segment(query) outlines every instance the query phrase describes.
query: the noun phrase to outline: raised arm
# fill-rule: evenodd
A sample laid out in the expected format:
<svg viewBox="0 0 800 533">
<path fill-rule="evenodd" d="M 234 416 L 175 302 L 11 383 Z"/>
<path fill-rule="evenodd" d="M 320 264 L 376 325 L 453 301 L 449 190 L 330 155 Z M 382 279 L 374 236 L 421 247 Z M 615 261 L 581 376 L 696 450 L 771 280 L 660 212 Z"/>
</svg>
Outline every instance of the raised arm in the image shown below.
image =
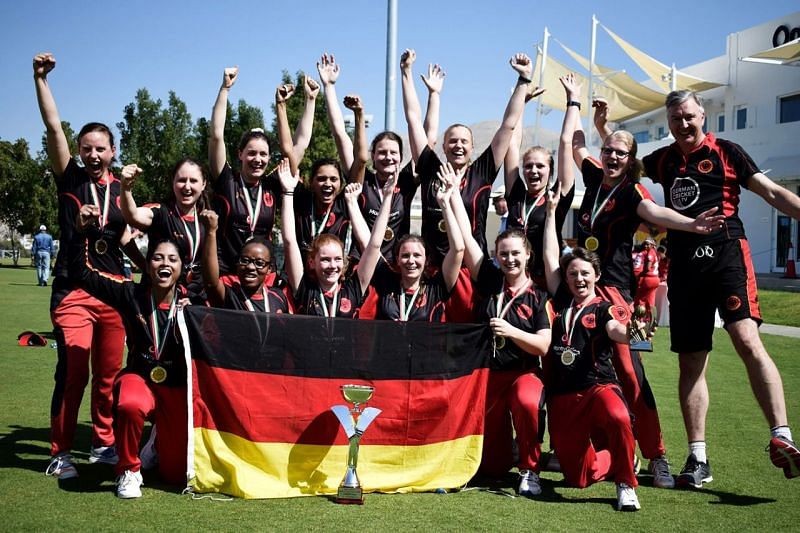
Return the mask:
<svg viewBox="0 0 800 533">
<path fill-rule="evenodd" d="M 446 74 L 439 64 L 429 64 L 427 76 L 420 75 L 421 79 L 428 89 L 428 98 L 424 126 L 428 145 L 433 147 L 437 144 L 440 113 L 440 95 Z"/>
<path fill-rule="evenodd" d="M 404 111 L 408 128 L 409 142 L 413 161 L 416 164 L 421 153 L 428 144 L 428 138 L 423 123 L 421 108 L 414 84 L 412 68 L 414 62 L 416 58 L 416 52 L 412 49 L 406 49 L 401 56 L 401 80 L 403 99 Z"/>
<path fill-rule="evenodd" d="M 796 220 L 800 220 L 800 197 L 788 190 L 778 185 L 761 172 L 757 172 L 750 177 L 747 182 L 748 189 L 762 197 L 768 203 L 773 207 Z"/>
<path fill-rule="evenodd" d="M 608 117 L 610 108 L 607 99 L 600 97 L 595 97 L 592 101 L 592 106 L 594 109 L 593 121 L 602 143 L 613 132 L 608 125 Z"/>
<path fill-rule="evenodd" d="M 224 285 L 220 278 L 217 251 L 217 240 L 216 235 L 218 227 L 218 217 L 217 213 L 210 209 L 205 209 L 199 214 L 199 218 L 205 229 L 205 237 L 203 241 L 202 258 L 201 256 L 202 277 L 208 298 L 212 306 L 221 306 L 224 301 L 225 290 Z"/>
<path fill-rule="evenodd" d="M 343 168 L 350 169 L 353 163 L 353 147 L 352 142 L 346 130 L 344 119 L 339 106 L 335 85 L 340 73 L 340 65 L 336 62 L 333 54 L 323 54 L 317 64 L 317 68 L 323 88 L 327 112 L 331 130 Z"/>
<path fill-rule="evenodd" d="M 461 196 L 456 187 L 455 173 L 450 163 L 446 162 L 436 174 L 442 185 L 436 190 L 436 200 L 441 209 L 443 218 L 446 224 L 449 249 L 442 262 L 442 274 L 448 291 L 452 290 L 457 281 L 465 250 L 465 243 L 460 225 L 450 201 L 451 197 L 455 195 Z"/>
<path fill-rule="evenodd" d="M 561 282 L 561 277 L 559 261 L 560 259 L 560 253 L 556 228 L 556 211 L 561 193 L 560 183 L 558 181 L 553 190 L 547 192 L 547 214 L 545 222 L 543 240 L 543 257 L 546 281 L 548 291 L 551 295 L 555 295 Z"/>
<path fill-rule="evenodd" d="M 504 160 L 511 141 L 513 130 L 518 123 L 524 108 L 526 95 L 530 89 L 532 69 L 531 59 L 525 54 L 519 53 L 511 58 L 510 63 L 512 67 L 519 75 L 516 85 L 506 107 L 500 127 L 492 139 L 491 146 L 496 166 L 495 170 L 499 170 L 499 166 Z"/>
<path fill-rule="evenodd" d="M 295 158 L 298 162 L 302 161 L 311 139 L 316 105 L 316 99 L 320 90 L 320 85 L 312 78 L 306 75 L 304 79 L 304 96 L 305 96 L 303 113 L 295 131 L 293 142 L 293 149 Z"/>
<path fill-rule="evenodd" d="M 559 78 L 566 93 L 567 105 L 561 134 L 560 143 L 566 143 L 572 147 L 572 156 L 576 165 L 580 168 L 584 159 L 591 154 L 585 144 L 585 136 L 582 127 L 580 117 L 580 101 L 581 85 L 575 78 L 574 74 L 571 73 L 567 75 Z M 559 155 L 559 173 L 561 170 L 561 158 Z M 565 194 L 569 190 L 564 190 Z"/>
<path fill-rule="evenodd" d="M 217 98 L 214 104 L 212 112 L 209 140 L 209 168 L 212 180 L 216 180 L 222 171 L 227 161 L 224 137 L 224 130 L 227 112 L 228 96 L 229 90 L 234 84 L 238 76 L 239 67 L 230 67 L 224 69 L 223 77 Z"/>
<path fill-rule="evenodd" d="M 515 183 L 520 177 L 519 167 L 520 161 L 521 144 L 523 139 L 523 119 L 524 113 L 521 113 L 517 125 L 513 128 L 511 139 L 504 160 L 504 177 L 505 193 L 507 197 L 511 192 Z"/>
<path fill-rule="evenodd" d="M 379 212 L 371 232 L 368 244 L 364 250 L 358 265 L 357 273 L 361 287 L 362 294 L 366 291 L 370 283 L 377 264 L 381 257 L 381 248 L 386 230 L 391 210 L 394 191 L 398 176 L 398 171 L 388 178 L 382 189 L 383 197 Z"/>
<path fill-rule="evenodd" d="M 277 170 L 282 190 L 281 232 L 284 246 L 284 253 L 285 259 L 284 270 L 288 278 L 289 284 L 293 293 L 297 291 L 304 272 L 304 267 L 295 229 L 295 217 L 293 201 L 294 192 L 299 180 L 298 174 L 293 174 L 288 159 L 284 158 L 280 163 Z"/>
<path fill-rule="evenodd" d="M 125 222 L 143 231 L 151 226 L 153 218 L 153 213 L 151 209 L 142 207 L 138 207 L 132 193 L 132 190 L 138 177 L 142 174 L 143 170 L 135 164 L 130 164 L 122 168 L 121 175 L 121 184 L 120 207 Z"/>
<path fill-rule="evenodd" d="M 288 159 L 292 174 L 298 174 L 300 160 L 296 156 L 294 149 L 291 130 L 288 122 L 287 107 L 286 109 L 287 101 L 295 92 L 295 86 L 292 84 L 282 84 L 277 87 L 275 95 L 276 119 L 278 137 L 280 150 L 283 157 Z"/>
<path fill-rule="evenodd" d="M 53 55 L 49 53 L 40 53 L 33 58 L 33 74 L 39 110 L 46 130 L 46 143 L 48 156 L 53 166 L 54 177 L 60 178 L 65 171 L 71 157 L 68 142 L 64 133 L 55 101 L 49 86 L 47 77 L 49 72 L 55 68 L 56 61 Z"/>
<path fill-rule="evenodd" d="M 369 158 L 366 136 L 366 129 L 363 105 L 362 101 L 358 95 L 347 95 L 344 99 L 344 105 L 354 113 L 355 125 L 353 149 L 352 160 L 352 164 L 347 171 L 348 175 L 348 181 L 359 184 L 363 183 L 367 162 Z"/>
<path fill-rule="evenodd" d="M 725 217 L 724 215 L 713 215 L 719 209 L 715 207 L 701 213 L 694 219 L 681 215 L 677 211 L 657 205 L 651 199 L 644 199 L 639 204 L 636 211 L 638 216 L 647 221 L 653 224 L 676 230 L 701 234 L 708 234 L 713 232 L 722 228 Z"/>
<path fill-rule="evenodd" d="M 347 184 L 344 193 L 346 206 L 352 229 L 353 236 L 359 250 L 363 252 L 368 245 L 370 234 L 370 230 L 367 223 L 362 214 L 358 201 L 362 191 L 362 184 L 357 182 Z"/>
</svg>

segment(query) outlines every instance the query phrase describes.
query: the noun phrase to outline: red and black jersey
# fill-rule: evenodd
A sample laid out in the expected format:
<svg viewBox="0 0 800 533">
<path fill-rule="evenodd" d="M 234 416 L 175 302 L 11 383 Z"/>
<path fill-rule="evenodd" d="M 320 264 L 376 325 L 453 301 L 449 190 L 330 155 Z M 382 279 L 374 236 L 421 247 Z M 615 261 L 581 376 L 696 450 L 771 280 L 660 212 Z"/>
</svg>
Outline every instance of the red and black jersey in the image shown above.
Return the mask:
<svg viewBox="0 0 800 533">
<path fill-rule="evenodd" d="M 315 209 L 313 193 L 301 183 L 295 190 L 294 202 L 295 224 L 297 241 L 300 248 L 304 264 L 307 258 L 307 253 L 311 246 L 313 240 L 317 235 L 325 233 L 334 235 L 340 239 L 344 246 L 345 253 L 352 257 L 352 250 L 356 248 L 353 243 L 352 230 L 345 199 L 343 193 L 338 195 L 328 211 L 319 212 Z"/>
<path fill-rule="evenodd" d="M 603 284 L 631 291 L 635 288 L 635 283 L 632 268 L 633 237 L 642 220 L 636 212 L 640 202 L 644 200 L 652 200 L 650 193 L 640 183 L 624 178 L 614 186 L 603 185 L 603 171 L 600 162 L 592 158 L 584 158 L 581 169 L 585 188 L 583 201 L 579 210 L 577 228 L 578 246 L 587 247 L 587 239 L 593 237 L 598 245 L 595 251 L 600 258 Z"/>
<path fill-rule="evenodd" d="M 205 229 L 202 223 L 191 213 L 185 215 L 181 214 L 174 204 L 154 203 L 156 204 L 147 204 L 143 207 L 150 209 L 152 213 L 152 222 L 147 231 L 150 246 L 162 239 L 169 239 L 176 243 L 183 262 L 183 272 L 180 280 L 181 284 L 200 282 L 200 267 L 203 242 L 205 235 Z"/>
<path fill-rule="evenodd" d="M 624 320 L 628 314 L 627 310 L 602 300 L 599 296 L 584 306 L 575 306 L 571 295 L 563 283 L 556 297 L 548 303 L 549 312 L 552 322 L 552 339 L 550 349 L 545 359 L 545 385 L 548 393 L 553 395 L 577 392 L 598 384 L 619 383 L 612 361 L 614 343 L 608 336 L 606 326 L 611 319 Z"/>
<path fill-rule="evenodd" d="M 643 158 L 646 174 L 656 183 L 660 183 L 664 191 L 665 205 L 690 218 L 694 218 L 704 211 L 718 206 L 717 214 L 725 215 L 725 227 L 723 231 L 701 234 L 669 230 L 668 242 L 670 250 L 693 250 L 702 245 L 745 238 L 743 225 L 738 215 L 738 207 L 742 185 L 746 188 L 748 179 L 759 170 L 750 156 L 738 145 L 732 142 L 716 138 L 712 133 L 707 133 L 701 145 L 685 156 L 676 143 L 659 149 Z"/>
<path fill-rule="evenodd" d="M 532 283 L 520 295 L 515 295 L 505 284 L 504 276 L 491 260 L 485 258 L 479 271 L 475 286 L 485 301 L 479 312 L 481 322 L 488 322 L 490 318 L 498 317 L 497 303 L 502 292 L 502 307 L 511 300 L 512 303 L 502 318 L 513 326 L 530 333 L 535 333 L 544 329 L 550 329 L 550 322 L 545 307 L 549 297 Z M 493 356 L 490 361 L 490 368 L 496 370 L 526 370 L 540 367 L 540 357 L 531 355 L 519 347 L 512 340 L 505 340 L 502 346 L 496 346 Z"/>
<path fill-rule="evenodd" d="M 274 286 L 263 286 L 263 291 L 258 289 L 249 299 L 238 283 L 230 287 L 225 285 L 225 293 L 223 307 L 227 309 L 240 310 L 247 310 L 261 313 L 266 312 L 278 314 L 285 313 L 293 313 L 293 307 L 285 291 L 286 287 L 282 280 L 278 280 L 281 284 Z M 248 301 L 252 307 L 252 309 L 247 305 Z M 267 299 L 265 303 L 264 295 L 266 294 Z M 270 307 L 267 311 L 267 305 Z"/>
<path fill-rule="evenodd" d="M 396 240 L 410 232 L 411 205 L 419 184 L 414 176 L 410 161 L 400 172 L 394 191 L 387 229 L 381 248 L 382 255 L 390 264 L 394 262 L 394 245 Z M 365 174 L 362 191 L 359 201 L 362 213 L 370 230 L 373 228 L 379 212 L 382 201 L 382 188 L 374 172 L 367 170 Z"/>
<path fill-rule="evenodd" d="M 422 199 L 422 236 L 430 251 L 429 263 L 438 267 L 447 253 L 449 245 L 440 208 L 436 200 L 437 175 L 442 163 L 433 150 L 426 145 L 418 159 L 417 170 L 421 181 Z M 490 145 L 478 158 L 469 165 L 459 185 L 459 189 L 472 227 L 473 236 L 483 250 L 484 255 L 488 255 L 486 236 L 486 222 L 491 188 L 497 173 L 497 169 Z"/>
<path fill-rule="evenodd" d="M 271 242 L 276 212 L 282 189 L 276 171 L 264 177 L 256 184 L 251 186 L 245 183 L 241 177 L 234 175 L 232 168 L 226 163 L 214 186 L 214 208 L 219 216 L 218 250 L 220 273 L 234 272 L 237 259 L 244 244 L 253 236 L 260 236 Z M 251 231 L 251 216 L 247 205 L 253 206 L 254 213 L 260 203 L 260 210 L 254 227 Z M 259 185 L 261 194 L 258 199 Z"/>
<path fill-rule="evenodd" d="M 533 250 L 533 257 L 529 265 L 529 271 L 532 277 L 541 278 L 545 276 L 543 256 L 543 244 L 544 228 L 547 212 L 547 199 L 545 193 L 538 198 L 529 194 L 522 179 L 518 179 L 506 197 L 508 208 L 507 229 L 520 229 L 524 231 Z M 575 189 L 575 185 L 561 197 L 556 208 L 556 228 L 559 245 L 559 249 L 563 249 L 562 228 L 574 198 Z"/>
<path fill-rule="evenodd" d="M 333 317 L 344 318 L 352 318 L 357 317 L 357 312 L 363 302 L 366 293 L 361 291 L 361 285 L 357 275 L 355 274 L 338 283 L 338 291 L 324 292 L 317 282 L 305 272 L 293 297 L 296 307 L 296 314 L 319 316 L 326 316 L 330 309 L 334 307 Z"/>
<path fill-rule="evenodd" d="M 75 239 L 88 242 L 88 259 L 92 268 L 108 274 L 121 276 L 123 272 L 123 262 L 119 242 L 127 227 L 120 209 L 120 183 L 110 172 L 94 184 L 100 209 L 102 214 L 106 190 L 109 194 L 108 220 L 101 228 L 97 222 L 81 234 L 76 227 L 76 219 L 81 207 L 86 204 L 96 204 L 91 189 L 92 178 L 88 174 L 73 158 L 69 162 L 64 173 L 56 182 L 58 197 L 58 217 L 60 229 L 60 246 L 53 275 L 57 278 L 63 278 L 63 282 L 55 283 L 51 307 L 55 308 L 61 300 L 70 291 L 69 272 L 71 260 L 68 256 L 71 242 Z"/>
<path fill-rule="evenodd" d="M 375 319 L 401 321 L 401 307 L 407 311 L 407 321 L 445 322 L 445 304 L 450 296 L 450 292 L 446 286 L 442 273 L 438 272 L 430 278 L 421 281 L 418 291 L 403 290 L 401 283 L 401 275 L 382 263 L 378 264 L 370 286 L 376 291 L 378 300 Z"/>
</svg>

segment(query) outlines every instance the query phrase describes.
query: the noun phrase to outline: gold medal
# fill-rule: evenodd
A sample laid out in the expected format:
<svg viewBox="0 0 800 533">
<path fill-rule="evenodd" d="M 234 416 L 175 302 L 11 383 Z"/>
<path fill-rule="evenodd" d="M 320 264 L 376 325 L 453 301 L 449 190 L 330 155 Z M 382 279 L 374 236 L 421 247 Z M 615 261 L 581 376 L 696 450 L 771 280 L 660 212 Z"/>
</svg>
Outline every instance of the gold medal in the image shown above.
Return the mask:
<svg viewBox="0 0 800 533">
<path fill-rule="evenodd" d="M 438 228 L 440 232 L 445 233 L 447 232 L 447 227 L 446 222 L 443 218 L 442 220 L 440 220 L 438 224 Z"/>
<path fill-rule="evenodd" d="M 108 244 L 106 240 L 101 238 L 94 242 L 94 248 L 95 252 L 99 255 L 104 255 L 108 250 Z"/>
<path fill-rule="evenodd" d="M 157 384 L 163 383 L 167 377 L 167 370 L 163 367 L 157 364 L 150 372 L 150 377 L 151 381 Z"/>
<path fill-rule="evenodd" d="M 506 341 L 505 337 L 501 336 L 495 336 L 494 338 L 495 344 L 495 348 L 498 349 L 502 349 L 505 347 Z"/>
<path fill-rule="evenodd" d="M 395 235 L 393 230 L 391 228 L 387 228 L 385 231 L 384 237 L 384 241 L 389 241 L 393 240 Z"/>
<path fill-rule="evenodd" d="M 585 241 L 585 247 L 590 251 L 596 251 L 599 247 L 599 240 L 595 237 L 593 236 L 589 236 Z"/>
<path fill-rule="evenodd" d="M 576 351 L 570 348 L 566 348 L 561 355 L 561 361 L 563 365 L 567 366 L 571 365 L 575 362 L 576 356 Z"/>
</svg>

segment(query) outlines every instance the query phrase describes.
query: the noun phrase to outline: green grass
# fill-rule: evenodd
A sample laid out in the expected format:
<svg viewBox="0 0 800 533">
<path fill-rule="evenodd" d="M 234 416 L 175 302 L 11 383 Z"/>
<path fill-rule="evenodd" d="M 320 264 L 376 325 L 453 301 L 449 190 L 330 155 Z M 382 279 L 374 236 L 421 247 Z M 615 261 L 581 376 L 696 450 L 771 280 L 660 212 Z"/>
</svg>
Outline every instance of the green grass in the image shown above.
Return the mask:
<svg viewBox="0 0 800 533">
<path fill-rule="evenodd" d="M 768 290 L 759 290 L 758 295 L 763 317 L 765 323 L 782 325 L 800 327 L 800 293 L 792 292 Z"/>
<path fill-rule="evenodd" d="M 451 494 L 367 495 L 365 506 L 339 506 L 322 497 L 278 500 L 235 501 L 195 500 L 154 483 L 147 474 L 143 498 L 125 502 L 114 497 L 112 469 L 107 466 L 86 464 L 89 442 L 88 393 L 81 414 L 76 450 L 81 478 L 75 483 L 62 486 L 43 474 L 49 455 L 49 406 L 56 352 L 48 348 L 23 348 L 16 346 L 16 335 L 26 328 L 46 333 L 51 329 L 48 313 L 49 289 L 38 288 L 32 268 L 0 268 L 0 338 L 3 348 L 0 352 L 0 499 L 3 511 L 3 531 L 53 530 L 92 531 L 123 530 L 334 530 L 338 531 L 385 530 L 493 530 L 598 531 L 642 530 L 667 531 L 692 530 L 794 530 L 800 522 L 800 479 L 788 481 L 770 463 L 764 447 L 768 440 L 767 427 L 750 391 L 745 372 L 723 331 L 718 331 L 709 365 L 709 382 L 712 400 L 708 420 L 708 447 L 715 480 L 705 490 L 688 492 L 653 489 L 644 477 L 638 495 L 644 509 L 636 515 L 614 512 L 615 494 L 613 483 L 601 483 L 584 490 L 563 487 L 559 474 L 544 473 L 545 493 L 539 502 L 478 491 Z M 677 398 L 677 360 L 668 350 L 668 328 L 661 328 L 656 337 L 656 351 L 644 361 L 659 404 L 666 443 L 676 470 L 680 469 L 687 451 Z M 790 419 L 800 437 L 800 339 L 764 336 L 765 344 L 781 370 L 787 395 Z"/>
</svg>

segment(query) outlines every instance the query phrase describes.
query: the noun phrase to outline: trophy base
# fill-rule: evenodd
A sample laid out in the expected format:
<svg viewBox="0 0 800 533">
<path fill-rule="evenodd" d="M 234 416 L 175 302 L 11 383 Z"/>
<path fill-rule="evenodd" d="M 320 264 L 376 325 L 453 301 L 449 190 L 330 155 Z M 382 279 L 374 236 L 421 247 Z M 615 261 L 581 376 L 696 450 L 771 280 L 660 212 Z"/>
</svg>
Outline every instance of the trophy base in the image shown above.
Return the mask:
<svg viewBox="0 0 800 533">
<path fill-rule="evenodd" d="M 630 343 L 630 351 L 636 351 L 653 352 L 653 343 L 650 341 L 638 341 Z"/>
<path fill-rule="evenodd" d="M 339 487 L 336 495 L 335 502 L 341 504 L 350 504 L 363 505 L 364 502 L 363 497 L 363 492 L 361 487 Z"/>
</svg>

